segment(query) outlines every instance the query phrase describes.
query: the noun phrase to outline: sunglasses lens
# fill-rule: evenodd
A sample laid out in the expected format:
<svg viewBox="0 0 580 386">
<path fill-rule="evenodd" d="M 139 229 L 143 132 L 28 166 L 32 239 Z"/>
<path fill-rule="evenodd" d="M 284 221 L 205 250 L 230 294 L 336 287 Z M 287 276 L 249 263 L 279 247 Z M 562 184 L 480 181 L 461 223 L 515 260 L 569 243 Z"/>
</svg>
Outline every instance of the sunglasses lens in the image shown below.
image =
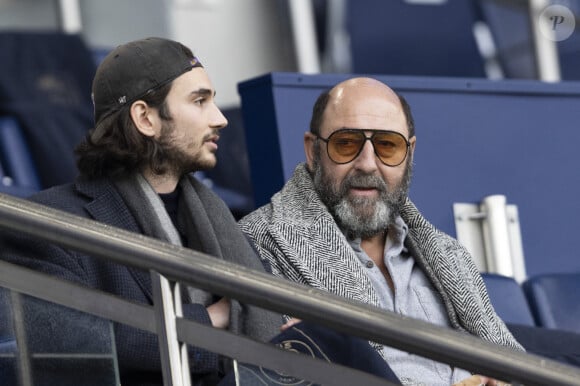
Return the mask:
<svg viewBox="0 0 580 386">
<path fill-rule="evenodd" d="M 375 131 L 371 137 L 367 138 L 363 131 L 355 130 L 340 130 L 331 134 L 327 141 L 327 148 L 330 159 L 336 163 L 343 164 L 353 161 L 360 153 L 367 139 L 371 140 L 376 154 L 385 165 L 392 166 L 396 166 L 402 163 L 406 156 L 408 147 L 407 142 L 404 136 L 396 132 L 380 131 Z"/>
<path fill-rule="evenodd" d="M 397 166 L 405 159 L 407 151 L 407 144 L 405 138 L 401 135 L 397 133 L 390 133 L 392 132 L 382 133 L 378 132 L 373 137 L 373 143 L 376 153 L 384 164 L 392 166 Z"/>
<path fill-rule="evenodd" d="M 337 131 L 330 136 L 328 142 L 328 155 L 335 163 L 347 163 L 353 160 L 359 153 L 365 142 L 365 136 L 363 132 L 349 131 Z"/>
</svg>

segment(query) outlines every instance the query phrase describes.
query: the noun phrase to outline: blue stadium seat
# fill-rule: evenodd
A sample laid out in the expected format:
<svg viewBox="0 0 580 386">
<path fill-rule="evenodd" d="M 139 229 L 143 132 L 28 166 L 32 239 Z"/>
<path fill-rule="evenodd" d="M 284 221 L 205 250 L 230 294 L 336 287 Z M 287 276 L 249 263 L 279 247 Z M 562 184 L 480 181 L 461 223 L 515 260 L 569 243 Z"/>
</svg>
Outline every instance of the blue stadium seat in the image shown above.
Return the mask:
<svg viewBox="0 0 580 386">
<path fill-rule="evenodd" d="M 580 273 L 573 273 L 543 274 L 537 275 L 526 280 L 523 284 L 523 288 L 527 297 L 533 314 L 536 320 L 537 325 L 547 328 L 565 330 L 580 333 L 580 303 L 579 299 L 580 287 Z"/>
<path fill-rule="evenodd" d="M 0 354 L 3 353 L 14 353 L 17 349 L 16 343 L 15 339 L 6 339 L 0 341 Z"/>
<path fill-rule="evenodd" d="M 497 59 L 500 64 L 504 78 L 537 79 L 538 77 L 533 36 L 530 25 L 529 6 L 528 2 L 487 0 L 477 0 L 483 20 L 488 26 L 494 41 Z"/>
<path fill-rule="evenodd" d="M 13 116 L 18 120 L 38 174 L 42 188 L 72 181 L 77 173 L 73 150 L 93 124 L 93 109 L 90 92 L 93 77 L 96 70 L 93 56 L 79 34 L 68 34 L 57 31 L 2 31 L 0 35 L 0 50 L 2 57 L 0 64 L 0 114 Z"/>
<path fill-rule="evenodd" d="M 532 27 L 530 20 L 530 7 L 528 2 L 521 1 L 478 0 L 477 2 L 481 8 L 482 19 L 489 25 L 496 46 L 498 59 L 506 78 L 538 78 L 538 73 Z M 576 17 L 575 28 L 569 37 L 555 43 L 559 61 L 561 80 L 580 80 L 580 31 L 578 27 L 580 12 L 580 0 L 568 0 L 564 1 L 550 0 L 547 5 L 557 5 L 564 6 Z"/>
<path fill-rule="evenodd" d="M 22 198 L 26 198 L 37 192 L 37 190 L 26 187 L 14 186 L 8 185 L 4 185 L 4 183 L 0 184 L 0 193 Z"/>
<path fill-rule="evenodd" d="M 352 73 L 364 73 L 398 75 L 448 76 L 459 77 L 486 77 L 484 61 L 479 51 L 473 32 L 473 23 L 480 19 L 474 2 L 462 0 L 449 0 L 436 4 L 415 4 L 402 0 L 346 0 L 346 30 L 350 39 Z"/>
<path fill-rule="evenodd" d="M 12 117 L 0 117 L 0 160 L 4 176 L 9 177 L 11 181 L 11 186 L 20 187 L 26 187 L 32 189 L 40 189 L 40 182 L 27 143 L 16 119 Z"/>
<path fill-rule="evenodd" d="M 0 117 L 0 192 L 20 197 L 27 197 L 40 189 L 40 182 L 30 152 L 18 123 L 13 117 Z"/>
<path fill-rule="evenodd" d="M 561 4 L 567 7 L 575 17 L 575 27 L 571 35 L 567 38 L 561 41 L 557 42 L 557 46 L 562 80 L 580 80 L 580 4 L 580 0 L 568 0 L 565 2 L 561 2 Z M 554 0 L 553 3 L 558 4 Z"/>
<path fill-rule="evenodd" d="M 497 274 L 489 273 L 482 273 L 482 277 L 487 288 L 491 302 L 499 316 L 507 323 L 531 326 L 535 325 L 534 319 L 527 301 L 526 297 L 522 288 L 513 278 Z"/>
</svg>

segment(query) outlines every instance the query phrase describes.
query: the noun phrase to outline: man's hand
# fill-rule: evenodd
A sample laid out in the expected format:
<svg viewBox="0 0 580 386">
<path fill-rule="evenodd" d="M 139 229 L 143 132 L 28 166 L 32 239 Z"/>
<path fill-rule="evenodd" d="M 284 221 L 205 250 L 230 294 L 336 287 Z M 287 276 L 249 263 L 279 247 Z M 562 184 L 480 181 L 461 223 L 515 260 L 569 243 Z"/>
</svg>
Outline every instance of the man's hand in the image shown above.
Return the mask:
<svg viewBox="0 0 580 386">
<path fill-rule="evenodd" d="M 302 321 L 300 320 L 302 319 L 292 318 L 280 327 L 280 331 L 284 331 L 296 324 Z"/>
<path fill-rule="evenodd" d="M 453 385 L 454 386 L 510 386 L 510 384 L 500 381 L 487 377 L 479 375 L 474 375 L 460 382 Z"/>
<path fill-rule="evenodd" d="M 213 326 L 217 328 L 225 329 L 229 326 L 229 322 L 230 304 L 229 299 L 224 297 L 217 302 L 207 307 L 207 311 Z"/>
</svg>

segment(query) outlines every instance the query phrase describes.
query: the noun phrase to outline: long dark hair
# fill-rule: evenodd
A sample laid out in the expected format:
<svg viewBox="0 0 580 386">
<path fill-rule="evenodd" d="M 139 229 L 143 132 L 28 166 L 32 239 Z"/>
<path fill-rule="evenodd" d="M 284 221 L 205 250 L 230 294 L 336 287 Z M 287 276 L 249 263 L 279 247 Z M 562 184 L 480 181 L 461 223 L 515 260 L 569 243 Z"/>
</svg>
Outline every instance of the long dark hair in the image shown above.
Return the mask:
<svg viewBox="0 0 580 386">
<path fill-rule="evenodd" d="M 148 166 L 155 174 L 161 174 L 165 172 L 165 157 L 163 147 L 153 138 L 142 135 L 137 129 L 130 115 L 130 106 L 126 106 L 101 120 L 95 128 L 89 131 L 84 140 L 76 147 L 77 165 L 81 176 L 89 178 L 114 177 L 126 175 L 141 171 Z M 173 82 L 171 82 L 148 93 L 139 99 L 145 102 L 150 107 L 158 110 L 160 118 L 165 121 L 171 121 L 171 116 L 165 100 Z"/>
</svg>

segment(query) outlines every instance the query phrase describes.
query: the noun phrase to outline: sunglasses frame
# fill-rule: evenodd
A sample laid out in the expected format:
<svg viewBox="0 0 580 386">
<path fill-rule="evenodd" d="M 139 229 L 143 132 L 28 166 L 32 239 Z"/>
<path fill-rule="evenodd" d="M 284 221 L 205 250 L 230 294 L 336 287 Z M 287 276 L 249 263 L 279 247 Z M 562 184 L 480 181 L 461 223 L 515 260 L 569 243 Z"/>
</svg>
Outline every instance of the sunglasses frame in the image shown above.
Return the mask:
<svg viewBox="0 0 580 386">
<path fill-rule="evenodd" d="M 353 129 L 346 128 L 337 130 L 331 134 L 326 138 L 324 138 L 318 134 L 314 134 L 316 138 L 321 140 L 326 143 L 327 154 L 330 160 L 339 165 L 350 163 L 358 157 L 362 151 L 367 140 L 371 142 L 375 155 L 381 162 L 383 164 L 390 167 L 395 167 L 402 164 L 408 156 L 409 150 L 411 143 L 404 135 L 398 132 L 390 130 L 375 130 Z M 361 133 L 365 139 L 363 143 L 351 160 L 344 162 L 337 162 L 331 157 L 328 144 L 333 136 L 338 133 L 343 133 L 345 132 Z M 376 149 L 373 139 L 378 134 L 385 134 L 385 133 L 398 135 L 398 136 L 402 137 L 406 144 L 405 155 L 399 163 L 391 165 L 383 161 Z M 368 136 L 366 135 L 365 131 L 372 131 L 372 135 Z"/>
</svg>

